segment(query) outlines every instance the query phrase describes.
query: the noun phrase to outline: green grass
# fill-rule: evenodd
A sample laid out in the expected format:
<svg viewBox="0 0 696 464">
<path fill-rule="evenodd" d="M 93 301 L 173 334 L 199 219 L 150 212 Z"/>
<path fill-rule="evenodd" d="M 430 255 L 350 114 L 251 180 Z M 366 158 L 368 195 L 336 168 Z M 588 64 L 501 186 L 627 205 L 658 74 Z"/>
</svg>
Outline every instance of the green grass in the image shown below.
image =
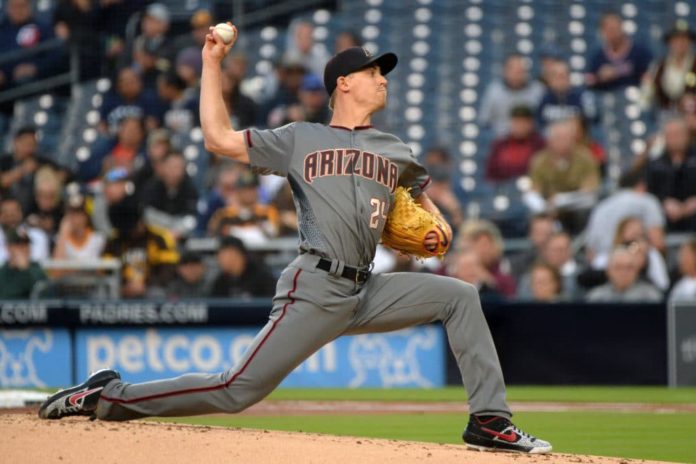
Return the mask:
<svg viewBox="0 0 696 464">
<path fill-rule="evenodd" d="M 515 415 L 515 422 L 532 433 L 551 441 L 556 452 L 575 453 L 681 462 L 696 462 L 696 447 L 693 442 L 696 429 L 696 414 L 622 414 L 594 412 L 538 413 L 525 412 Z M 222 416 L 176 419 L 177 422 L 222 426 L 310 432 L 338 435 L 461 444 L 460 434 L 467 418 L 457 414 L 405 414 L 381 415 L 329 415 L 267 417 L 261 416 Z"/>
<path fill-rule="evenodd" d="M 684 413 L 667 414 L 599 412 L 522 412 L 515 415 L 515 422 L 528 431 L 552 442 L 556 451 L 560 452 L 696 463 L 696 414 Z M 460 434 L 468 418 L 460 414 L 448 413 L 444 414 L 317 415 L 303 416 L 213 416 L 173 419 L 177 422 L 222 426 L 310 432 L 340 435 L 461 444 Z M 675 404 L 680 403 L 696 404 L 696 388 L 671 389 L 659 387 L 509 387 L 508 396 L 511 401 L 615 402 Z M 270 396 L 275 400 L 296 400 L 415 401 L 466 401 L 462 388 L 446 388 L 429 390 L 409 389 L 380 390 L 376 389 L 345 390 L 339 389 L 279 389 Z"/>
<path fill-rule="evenodd" d="M 513 386 L 508 388 L 508 400 L 513 401 L 549 401 L 572 402 L 667 403 L 696 403 L 696 388 L 686 388 L 672 389 L 664 387 L 580 387 L 576 386 L 560 387 L 536 387 Z M 467 401 L 463 388 L 455 387 L 448 387 L 443 389 L 355 389 L 351 390 L 341 389 L 279 389 L 272 393 L 270 398 L 278 400 L 307 400 L 330 401 L 348 400 L 359 401 Z"/>
</svg>

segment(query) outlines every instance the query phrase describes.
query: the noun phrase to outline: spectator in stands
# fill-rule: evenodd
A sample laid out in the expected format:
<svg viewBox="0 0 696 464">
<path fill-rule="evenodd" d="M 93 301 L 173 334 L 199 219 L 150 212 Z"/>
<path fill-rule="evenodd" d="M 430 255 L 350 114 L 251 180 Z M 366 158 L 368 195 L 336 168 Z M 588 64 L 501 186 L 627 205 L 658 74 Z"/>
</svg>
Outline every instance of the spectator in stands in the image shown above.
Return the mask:
<svg viewBox="0 0 696 464">
<path fill-rule="evenodd" d="M 600 180 L 599 168 L 587 149 L 583 147 L 578 147 L 575 141 L 575 129 L 572 121 L 565 120 L 554 123 L 548 129 L 547 147 L 536 155 L 532 161 L 529 173 L 532 183 L 532 190 L 526 194 L 524 200 L 533 213 L 545 211 L 555 214 L 566 230 L 572 233 L 577 233 L 584 228 L 586 218 L 595 202 Z"/>
<path fill-rule="evenodd" d="M 141 218 L 138 193 L 134 188 L 134 184 L 129 180 L 127 171 L 120 167 L 109 172 L 105 177 L 104 193 L 109 221 L 114 229 L 105 249 L 105 256 L 120 259 L 122 264 L 122 296 L 126 298 L 141 298 L 152 294 L 159 295 L 171 280 L 174 274 L 175 266 L 179 259 L 174 236 L 166 229 L 146 225 Z"/>
<path fill-rule="evenodd" d="M 37 170 L 44 165 L 53 165 L 49 161 L 40 156 L 38 152 L 38 142 L 36 136 L 36 129 L 32 127 L 25 127 L 19 129 L 14 136 L 12 143 L 12 151 L 0 157 L 0 195 L 11 195 L 20 201 L 23 211 L 28 211 L 33 203 L 34 177 Z"/>
<path fill-rule="evenodd" d="M 130 20 L 135 13 L 141 14 L 143 6 L 142 0 L 99 0 L 99 14 L 97 22 L 102 36 L 101 43 L 102 41 L 104 49 L 104 54 L 107 59 L 103 64 L 108 67 L 107 75 L 113 75 L 118 68 L 130 63 L 130 56 L 127 52 L 125 44 L 125 40 L 126 30 Z"/>
<path fill-rule="evenodd" d="M 619 183 L 620 189 L 597 204 L 590 216 L 585 235 L 585 244 L 589 263 L 594 263 L 595 257 L 602 255 L 607 256 L 612 248 L 612 240 L 615 235 L 618 224 L 623 220 L 630 217 L 638 218 L 646 230 L 649 243 L 658 250 L 664 251 L 665 247 L 664 238 L 665 218 L 659 201 L 651 194 L 647 192 L 647 185 L 641 172 L 631 171 L 622 176 Z"/>
<path fill-rule="evenodd" d="M 627 86 L 638 86 L 649 67 L 652 57 L 650 50 L 642 45 L 631 40 L 623 31 L 621 15 L 613 12 L 608 12 L 603 14 L 600 20 L 600 34 L 602 38 L 602 45 L 595 50 L 588 59 L 587 70 L 585 78 L 587 85 L 597 90 L 614 90 L 623 88 Z"/>
<path fill-rule="evenodd" d="M 203 298 L 209 296 L 213 274 L 207 270 L 210 268 L 205 266 L 201 255 L 195 252 L 187 251 L 182 254 L 176 268 L 176 276 L 168 287 L 167 296 L 171 298 Z"/>
<path fill-rule="evenodd" d="M 68 198 L 66 210 L 61 222 L 57 236 L 55 249 L 53 255 L 54 259 L 76 261 L 87 261 L 100 259 L 106 243 L 104 235 L 92 229 L 90 217 L 85 208 L 84 198 L 79 194 Z"/>
<path fill-rule="evenodd" d="M 597 109 L 593 94 L 581 87 L 573 87 L 570 78 L 570 69 L 567 63 L 562 61 L 557 61 L 551 65 L 548 77 L 548 87 L 537 108 L 537 120 L 541 129 L 546 128 L 549 124 L 577 116 L 588 122 L 594 122 L 597 118 Z"/>
<path fill-rule="evenodd" d="M 152 3 L 146 7 L 140 23 L 141 33 L 135 40 L 135 43 L 148 41 L 153 49 L 157 53 L 158 59 L 170 60 L 174 52 L 172 41 L 166 37 L 170 27 L 170 13 L 167 7 L 161 3 Z"/>
<path fill-rule="evenodd" d="M 682 277 L 673 287 L 669 295 L 669 302 L 689 302 L 693 303 L 696 299 L 696 238 L 691 237 L 682 244 L 679 251 L 679 270 Z"/>
<path fill-rule="evenodd" d="M 606 159 L 604 147 L 598 142 L 592 138 L 589 128 L 589 123 L 587 119 L 578 114 L 570 118 L 574 125 L 575 129 L 575 141 L 578 146 L 586 148 L 592 156 L 600 168 L 600 170 L 604 170 Z"/>
<path fill-rule="evenodd" d="M 270 128 L 275 128 L 292 122 L 303 121 L 325 124 L 329 121 L 330 117 L 326 93 L 320 78 L 312 74 L 306 74 L 303 78 L 298 95 L 298 103 L 287 106 L 279 106 L 273 109 L 268 117 L 268 124 Z"/>
<path fill-rule="evenodd" d="M 34 202 L 27 215 L 26 221 L 31 227 L 35 227 L 44 231 L 51 241 L 57 232 L 64 212 L 63 199 L 63 185 L 61 177 L 54 169 L 49 166 L 44 166 L 37 171 L 34 181 Z"/>
<path fill-rule="evenodd" d="M 460 227 L 457 251 L 470 250 L 477 254 L 484 268 L 492 277 L 489 283 L 494 282 L 494 288 L 504 296 L 508 298 L 514 296 L 516 289 L 515 279 L 508 273 L 509 264 L 503 261 L 504 244 L 499 230 L 492 222 L 485 220 L 468 220 Z"/>
<path fill-rule="evenodd" d="M 205 37 L 209 32 L 209 27 L 214 25 L 213 17 L 208 9 L 200 9 L 195 11 L 190 20 L 190 32 L 176 37 L 173 42 L 174 44 L 173 49 L 177 51 L 186 49 L 192 47 L 200 50 L 205 43 Z"/>
<path fill-rule="evenodd" d="M 235 192 L 236 188 L 236 184 L 241 172 L 245 171 L 245 167 L 239 163 L 229 162 L 222 165 L 215 177 L 215 182 L 213 188 L 208 191 L 204 200 L 203 205 L 199 210 L 198 229 L 199 233 L 205 233 L 208 229 L 210 220 L 215 213 L 222 208 L 233 205 L 236 201 Z"/>
<path fill-rule="evenodd" d="M 546 303 L 553 303 L 565 299 L 564 296 L 563 280 L 560 274 L 556 268 L 544 262 L 537 262 L 530 268 L 529 277 L 530 293 L 528 299 Z M 521 296 L 519 298 L 526 298 Z"/>
<path fill-rule="evenodd" d="M 175 71 L 178 76 L 181 77 L 188 87 L 193 91 L 199 87 L 199 83 L 202 70 L 202 59 L 200 47 L 190 47 L 183 50 L 177 54 Z"/>
<path fill-rule="evenodd" d="M 236 82 L 243 83 L 247 76 L 248 66 L 249 65 L 247 56 L 243 52 L 232 50 L 225 57 L 223 60 L 223 71 Z"/>
<path fill-rule="evenodd" d="M 80 80 L 92 79 L 98 77 L 101 72 L 102 48 L 94 42 L 101 39 L 100 35 L 102 31 L 98 29 L 99 19 L 98 5 L 91 0 L 60 0 L 56 6 L 53 15 L 53 25 L 55 35 L 78 49 L 79 56 Z"/>
<path fill-rule="evenodd" d="M 150 132 L 147 138 L 146 159 L 144 163 L 137 169 L 133 176 L 136 187 L 143 188 L 154 176 L 161 177 L 161 172 L 163 163 L 165 156 L 172 150 L 169 130 L 163 129 L 157 129 Z"/>
<path fill-rule="evenodd" d="M 546 43 L 541 45 L 539 52 L 540 68 L 540 73 L 537 79 L 544 87 L 548 87 L 548 84 L 551 79 L 551 75 L 556 63 L 564 61 L 564 55 L 557 45 L 552 43 Z"/>
<path fill-rule="evenodd" d="M 696 147 L 696 92 L 687 92 L 681 98 L 679 104 L 679 112 L 684 118 L 687 124 L 690 136 L 690 145 Z"/>
<path fill-rule="evenodd" d="M 244 79 L 246 75 L 247 59 L 242 53 L 230 53 L 225 58 L 223 62 L 222 85 L 222 91 L 224 100 L 233 126 L 238 130 L 253 126 L 258 118 L 259 109 L 255 101 L 243 92 L 241 88 Z"/>
<path fill-rule="evenodd" d="M 617 247 L 612 252 L 609 258 L 607 270 L 608 283 L 600 286 L 590 291 L 587 296 L 587 302 L 600 302 L 645 303 L 662 301 L 663 295 L 656 287 L 649 283 L 639 280 L 639 266 L 634 252 L 625 247 Z"/>
<path fill-rule="evenodd" d="M 616 230 L 614 241 L 614 247 L 622 246 L 627 247 L 633 252 L 636 257 L 639 267 L 640 277 L 656 286 L 659 289 L 663 291 L 667 290 L 670 284 L 670 280 L 667 268 L 663 255 L 654 247 L 650 245 L 648 239 L 645 228 L 640 218 L 634 217 L 627 217 L 618 223 Z M 599 268 L 604 268 L 606 265 L 606 257 L 598 256 L 595 261 Z"/>
<path fill-rule="evenodd" d="M 493 128 L 495 136 L 500 137 L 509 132 L 511 109 L 517 106 L 526 106 L 535 111 L 539 104 L 544 93 L 544 86 L 536 80 L 530 80 L 529 76 L 527 59 L 523 55 L 514 54 L 507 57 L 504 64 L 503 79 L 490 82 L 483 95 L 478 118 L 481 125 Z"/>
<path fill-rule="evenodd" d="M 613 236 L 612 249 L 620 246 L 627 247 L 635 254 L 639 267 L 640 277 L 662 290 L 666 290 L 669 286 L 670 281 L 665 261 L 661 253 L 654 247 L 650 245 L 645 229 L 639 217 L 633 217 L 629 216 L 620 221 L 617 225 Z M 590 288 L 602 284 L 606 281 L 605 271 L 612 250 L 608 252 L 595 254 L 589 262 L 590 267 L 584 270 L 578 277 L 578 281 L 583 287 Z"/>
<path fill-rule="evenodd" d="M 93 147 L 91 157 L 79 163 L 79 177 L 84 180 L 90 180 L 114 168 L 124 168 L 130 173 L 134 173 L 145 164 L 145 130 L 142 119 L 136 109 L 136 114 L 124 116 L 118 123 L 116 137 L 102 140 Z"/>
<path fill-rule="evenodd" d="M 291 118 L 292 120 L 303 121 L 325 124 L 329 121 L 330 115 L 327 103 L 326 91 L 324 88 L 322 80 L 316 75 L 310 74 L 306 74 L 303 79 L 298 96 L 300 104 L 298 109 L 299 113 L 297 119 Z"/>
<path fill-rule="evenodd" d="M 279 215 L 279 221 L 280 225 L 279 236 L 296 236 L 298 228 L 298 220 L 291 187 L 288 182 L 284 182 L 281 187 L 273 197 L 271 203 L 277 210 Z"/>
<path fill-rule="evenodd" d="M 168 69 L 170 65 L 169 62 L 158 57 L 158 49 L 155 41 L 148 39 L 135 41 L 133 48 L 133 63 L 132 67 L 141 78 L 143 85 L 144 92 L 151 95 L 156 94 L 157 90 L 157 81 L 160 74 Z"/>
<path fill-rule="evenodd" d="M 359 46 L 360 48 L 363 44 L 361 39 L 359 35 L 353 31 L 347 30 L 343 30 L 337 34 L 334 43 L 334 54 L 337 54 L 349 48 Z"/>
<path fill-rule="evenodd" d="M 661 203 L 667 219 L 667 229 L 673 231 L 691 231 L 696 230 L 696 153 L 690 143 L 688 128 L 683 118 L 669 118 L 663 125 L 663 131 L 665 143 L 664 151 L 660 157 L 649 162 L 646 169 L 647 187 L 648 191 L 656 196 Z"/>
<path fill-rule="evenodd" d="M 527 239 L 529 242 L 529 246 L 525 247 L 521 253 L 514 255 L 510 258 L 511 274 L 519 276 L 523 275 L 541 256 L 543 247 L 554 232 L 558 231 L 558 224 L 552 215 L 545 213 L 539 213 L 533 215 L 529 221 Z"/>
<path fill-rule="evenodd" d="M 145 222 L 149 225 L 168 229 L 177 239 L 188 236 L 196 227 L 198 193 L 196 188 L 186 171 L 186 160 L 180 152 L 170 152 L 165 156 L 160 169 L 153 179 L 145 187 L 143 193 L 143 202 L 145 206 Z"/>
<path fill-rule="evenodd" d="M 262 125 L 269 125 L 269 114 L 275 109 L 279 107 L 287 107 L 299 103 L 299 90 L 306 72 L 306 68 L 298 59 L 285 55 L 282 59 L 276 69 L 277 81 L 277 88 L 264 105 L 260 114 Z"/>
<path fill-rule="evenodd" d="M 192 128 L 199 125 L 198 108 L 199 104 L 196 92 L 189 88 L 184 80 L 178 75 L 172 72 L 168 72 L 159 76 L 158 81 L 158 94 L 162 102 L 163 111 L 162 122 L 163 126 L 174 133 L 184 134 L 189 132 Z"/>
<path fill-rule="evenodd" d="M 46 42 L 54 38 L 53 30 L 49 25 L 37 20 L 34 16 L 31 0 L 8 0 L 5 9 L 6 16 L 0 20 L 0 54 L 15 51 L 30 50 L 41 43 Z M 6 89 L 41 78 L 67 71 L 67 62 L 65 54 L 65 48 L 60 48 L 19 58 L 0 64 L 0 90 Z"/>
<path fill-rule="evenodd" d="M 471 284 L 476 287 L 482 300 L 497 300 L 502 298 L 501 294 L 497 289 L 497 283 L 494 276 L 484 267 L 478 254 L 473 249 L 464 249 L 454 255 L 447 270 L 448 275 L 455 278 Z"/>
<path fill-rule="evenodd" d="M 558 288 L 559 296 L 566 300 L 571 300 L 578 295 L 577 282 L 577 278 L 579 271 L 579 266 L 574 258 L 571 237 L 565 232 L 559 231 L 551 234 L 551 235 L 542 247 L 540 257 L 544 264 L 550 268 L 560 277 L 562 285 Z M 519 279 L 518 290 L 518 297 L 523 298 L 529 298 L 533 293 L 533 275 L 534 265 Z"/>
<path fill-rule="evenodd" d="M 24 299 L 30 297 L 33 288 L 38 282 L 46 279 L 46 275 L 38 263 L 30 257 L 30 246 L 31 240 L 24 231 L 19 230 L 11 232 L 6 236 L 8 252 L 8 259 L 0 269 L 0 299 Z"/>
<path fill-rule="evenodd" d="M 290 25 L 291 40 L 289 40 L 286 52 L 288 56 L 302 64 L 305 69 L 318 76 L 323 76 L 324 68 L 330 56 L 323 45 L 314 43 L 314 27 L 311 23 L 304 21 L 300 21 Z"/>
<path fill-rule="evenodd" d="M 209 234 L 220 236 L 234 235 L 243 239 L 248 243 L 264 243 L 269 239 L 277 236 L 279 229 L 279 219 L 278 212 L 274 206 L 260 204 L 258 198 L 258 177 L 249 171 L 244 171 L 237 179 L 235 189 L 231 194 L 229 206 L 219 209 L 212 217 L 208 225 Z"/>
<path fill-rule="evenodd" d="M 510 113 L 510 127 L 508 132 L 494 141 L 487 159 L 486 170 L 486 178 L 493 182 L 501 182 L 515 179 L 527 173 L 529 168 L 529 164 L 534 154 L 538 152 L 544 148 L 545 143 L 543 138 L 536 129 L 534 115 L 531 109 L 526 106 L 515 106 Z"/>
<path fill-rule="evenodd" d="M 221 241 L 217 256 L 219 271 L 212 284 L 210 297 L 231 298 L 272 297 L 275 291 L 275 280 L 273 276 L 260 260 L 251 259 L 243 242 L 235 237 L 224 237 Z"/>
<path fill-rule="evenodd" d="M 100 110 L 101 121 L 98 126 L 103 133 L 115 133 L 119 124 L 124 117 L 132 116 L 137 114 L 145 118 L 146 127 L 151 129 L 160 125 L 159 115 L 161 111 L 159 102 L 156 95 L 144 90 L 143 83 L 140 75 L 133 68 L 122 68 L 118 73 L 115 89 L 106 94 Z"/>
<path fill-rule="evenodd" d="M 28 226 L 24 221 L 21 205 L 17 199 L 8 196 L 0 199 L 0 264 L 6 263 L 9 253 L 7 246 L 7 239 L 14 231 L 21 230 L 28 236 L 31 242 L 30 249 L 30 255 L 31 261 L 41 262 L 49 257 L 49 240 L 45 233 L 40 229 Z"/>
<path fill-rule="evenodd" d="M 464 221 L 463 209 L 454 191 L 451 178 L 453 168 L 452 157 L 448 151 L 442 147 L 433 147 L 428 150 L 424 157 L 424 164 L 430 176 L 431 182 L 428 186 L 428 194 L 430 198 L 440 210 L 455 233 Z"/>
<path fill-rule="evenodd" d="M 651 107 L 654 103 L 661 112 L 674 110 L 678 107 L 679 101 L 686 91 L 696 90 L 696 58 L 694 54 L 693 46 L 696 39 L 696 33 L 689 26 L 688 22 L 684 20 L 678 20 L 671 29 L 665 34 L 664 39 L 668 46 L 667 55 L 652 65 L 642 84 L 644 107 Z"/>
</svg>

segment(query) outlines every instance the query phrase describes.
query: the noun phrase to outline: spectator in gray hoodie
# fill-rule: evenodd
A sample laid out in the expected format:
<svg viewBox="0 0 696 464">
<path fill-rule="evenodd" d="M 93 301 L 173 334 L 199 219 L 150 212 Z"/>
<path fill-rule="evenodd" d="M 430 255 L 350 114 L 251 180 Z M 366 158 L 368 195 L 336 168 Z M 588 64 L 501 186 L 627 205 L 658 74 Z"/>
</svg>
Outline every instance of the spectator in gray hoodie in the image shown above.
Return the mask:
<svg viewBox="0 0 696 464">
<path fill-rule="evenodd" d="M 506 58 L 503 71 L 503 79 L 491 82 L 484 92 L 478 117 L 480 125 L 492 128 L 496 137 L 506 135 L 509 130 L 511 108 L 518 106 L 527 106 L 535 112 L 545 92 L 543 85 L 537 80 L 530 79 L 527 60 L 523 55 L 513 54 Z"/>
</svg>

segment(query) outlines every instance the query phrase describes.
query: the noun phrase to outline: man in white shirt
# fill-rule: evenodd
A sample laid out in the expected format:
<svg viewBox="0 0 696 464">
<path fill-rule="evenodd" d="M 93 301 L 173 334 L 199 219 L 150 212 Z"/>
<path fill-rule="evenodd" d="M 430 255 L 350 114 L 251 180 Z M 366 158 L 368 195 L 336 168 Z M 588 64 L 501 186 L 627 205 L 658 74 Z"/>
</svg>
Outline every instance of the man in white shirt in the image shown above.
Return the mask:
<svg viewBox="0 0 696 464">
<path fill-rule="evenodd" d="M 656 197 L 648 192 L 646 182 L 639 173 L 628 173 L 620 179 L 620 190 L 598 203 L 592 212 L 586 230 L 586 245 L 591 263 L 597 256 L 606 256 L 611 250 L 617 226 L 623 220 L 629 217 L 635 217 L 640 219 L 647 233 L 649 244 L 660 250 L 664 250 L 664 236 L 665 218 L 660 204 Z"/>
</svg>

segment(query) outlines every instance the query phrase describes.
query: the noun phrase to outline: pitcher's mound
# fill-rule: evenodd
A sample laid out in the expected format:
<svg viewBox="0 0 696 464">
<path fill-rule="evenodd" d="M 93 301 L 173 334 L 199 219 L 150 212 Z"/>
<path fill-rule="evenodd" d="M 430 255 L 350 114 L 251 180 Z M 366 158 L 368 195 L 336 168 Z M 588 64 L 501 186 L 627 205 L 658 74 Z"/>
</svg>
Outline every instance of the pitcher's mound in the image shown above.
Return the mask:
<svg viewBox="0 0 696 464">
<path fill-rule="evenodd" d="M 496 464 L 501 463 L 554 463 L 622 464 L 632 462 L 646 462 L 615 458 L 556 454 L 540 456 L 469 451 L 463 446 L 312 434 L 169 424 L 139 421 L 125 423 L 91 422 L 84 418 L 75 418 L 52 421 L 39 420 L 33 413 L 0 414 L 0 455 L 5 463 L 66 463 L 75 464 L 116 463 L 139 464 L 208 463 L 218 462 L 268 464 L 286 463 L 347 464 L 466 463 Z"/>
</svg>

